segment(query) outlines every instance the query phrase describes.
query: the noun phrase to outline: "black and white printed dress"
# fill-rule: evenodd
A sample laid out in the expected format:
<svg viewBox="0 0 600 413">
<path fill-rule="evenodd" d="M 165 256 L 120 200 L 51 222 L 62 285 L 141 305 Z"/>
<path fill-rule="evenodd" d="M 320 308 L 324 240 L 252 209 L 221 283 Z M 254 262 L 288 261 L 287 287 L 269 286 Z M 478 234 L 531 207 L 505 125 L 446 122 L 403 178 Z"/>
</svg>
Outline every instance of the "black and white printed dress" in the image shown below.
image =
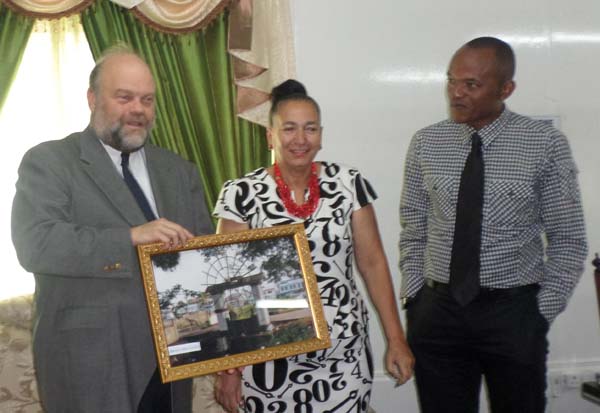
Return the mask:
<svg viewBox="0 0 600 413">
<path fill-rule="evenodd" d="M 357 288 L 353 274 L 353 252 L 351 218 L 353 212 L 369 204 L 377 197 L 368 181 L 356 170 L 339 164 L 322 162 L 319 178 L 320 202 L 312 216 L 304 220 L 287 213 L 276 190 L 276 183 L 263 167 L 240 178 L 225 183 L 214 210 L 216 217 L 247 224 L 252 228 L 268 227 L 304 221 L 323 306 L 332 342 L 331 348 L 252 366 L 244 370 L 242 387 L 247 412 L 347 413 L 368 411 L 373 374 L 373 366 L 368 334 L 368 314 L 366 306 Z"/>
</svg>

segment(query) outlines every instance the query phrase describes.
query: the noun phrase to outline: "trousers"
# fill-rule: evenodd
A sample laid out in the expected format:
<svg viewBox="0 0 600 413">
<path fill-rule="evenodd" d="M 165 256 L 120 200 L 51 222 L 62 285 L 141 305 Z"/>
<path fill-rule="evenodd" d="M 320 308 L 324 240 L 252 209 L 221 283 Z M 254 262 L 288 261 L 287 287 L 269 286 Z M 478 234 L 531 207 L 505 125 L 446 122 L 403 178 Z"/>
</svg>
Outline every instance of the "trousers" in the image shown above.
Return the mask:
<svg viewBox="0 0 600 413">
<path fill-rule="evenodd" d="M 486 382 L 490 411 L 494 413 L 545 413 L 546 363 L 548 349 L 547 333 L 550 325 L 539 311 L 537 303 L 538 285 L 532 285 L 508 289 L 484 289 L 469 305 L 461 306 L 451 297 L 447 284 L 436 283 L 429 280 L 406 308 L 408 342 L 416 358 L 415 377 L 421 413 L 478 413 L 482 379 Z"/>
<path fill-rule="evenodd" d="M 175 382 L 162 384 L 160 377 L 160 372 L 156 369 L 148 384 L 138 406 L 137 413 L 191 413 L 192 403 L 192 379 L 179 380 Z"/>
</svg>

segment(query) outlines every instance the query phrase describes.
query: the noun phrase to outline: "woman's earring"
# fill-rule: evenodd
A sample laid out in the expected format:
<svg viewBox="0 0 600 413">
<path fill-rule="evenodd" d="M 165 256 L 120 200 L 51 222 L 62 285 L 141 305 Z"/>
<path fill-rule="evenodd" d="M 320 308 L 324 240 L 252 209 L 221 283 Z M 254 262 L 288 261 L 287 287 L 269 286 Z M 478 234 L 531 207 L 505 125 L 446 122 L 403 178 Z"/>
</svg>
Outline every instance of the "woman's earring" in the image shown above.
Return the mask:
<svg viewBox="0 0 600 413">
<path fill-rule="evenodd" d="M 273 145 L 269 144 L 268 146 L 268 150 L 271 150 L 269 151 L 273 150 Z"/>
</svg>

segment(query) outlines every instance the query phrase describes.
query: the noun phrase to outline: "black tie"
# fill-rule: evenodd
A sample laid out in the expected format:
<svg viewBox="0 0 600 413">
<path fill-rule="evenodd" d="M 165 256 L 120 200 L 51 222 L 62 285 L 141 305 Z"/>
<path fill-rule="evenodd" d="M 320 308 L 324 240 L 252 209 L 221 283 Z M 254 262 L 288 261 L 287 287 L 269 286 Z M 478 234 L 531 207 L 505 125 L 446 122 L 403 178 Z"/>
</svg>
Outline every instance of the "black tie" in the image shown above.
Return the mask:
<svg viewBox="0 0 600 413">
<path fill-rule="evenodd" d="M 471 138 L 471 151 L 467 158 L 461 177 L 457 203 L 455 228 L 450 267 L 450 291 L 452 295 L 461 306 L 467 305 L 478 295 L 480 288 L 479 272 L 480 265 L 481 230 L 484 183 L 484 167 L 481 148 L 481 137 L 475 132 Z"/>
<path fill-rule="evenodd" d="M 129 169 L 129 153 L 121 153 L 122 162 L 121 163 L 124 180 L 137 202 L 148 222 L 157 219 L 151 208 L 149 203 L 140 186 L 132 174 Z"/>
</svg>

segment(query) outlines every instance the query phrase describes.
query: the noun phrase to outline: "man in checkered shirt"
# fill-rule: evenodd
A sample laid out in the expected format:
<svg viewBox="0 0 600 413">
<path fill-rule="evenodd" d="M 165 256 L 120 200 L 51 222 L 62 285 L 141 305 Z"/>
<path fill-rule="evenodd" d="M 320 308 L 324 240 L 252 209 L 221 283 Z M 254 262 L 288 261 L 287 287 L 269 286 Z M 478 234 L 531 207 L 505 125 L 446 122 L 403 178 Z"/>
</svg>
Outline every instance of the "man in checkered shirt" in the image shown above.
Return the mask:
<svg viewBox="0 0 600 413">
<path fill-rule="evenodd" d="M 550 324 L 564 308 L 583 271 L 587 248 L 576 168 L 566 136 L 546 123 L 510 112 L 503 103 L 515 89 L 513 78 L 515 67 L 514 53 L 509 45 L 497 38 L 483 37 L 468 42 L 453 55 L 448 71 L 447 90 L 450 118 L 418 131 L 413 138 L 407 155 L 400 209 L 402 231 L 400 239 L 400 266 L 403 278 L 401 295 L 407 311 L 408 339 L 416 358 L 415 374 L 421 412 L 465 413 L 477 412 L 482 376 L 486 380 L 492 412 L 543 413 L 545 408 L 547 334 Z M 483 199 L 479 261 L 479 294 L 468 303 L 459 304 L 450 293 L 450 269 L 457 201 L 462 171 L 471 148 L 471 136 L 476 132 L 480 137 L 484 170 Z"/>
</svg>

